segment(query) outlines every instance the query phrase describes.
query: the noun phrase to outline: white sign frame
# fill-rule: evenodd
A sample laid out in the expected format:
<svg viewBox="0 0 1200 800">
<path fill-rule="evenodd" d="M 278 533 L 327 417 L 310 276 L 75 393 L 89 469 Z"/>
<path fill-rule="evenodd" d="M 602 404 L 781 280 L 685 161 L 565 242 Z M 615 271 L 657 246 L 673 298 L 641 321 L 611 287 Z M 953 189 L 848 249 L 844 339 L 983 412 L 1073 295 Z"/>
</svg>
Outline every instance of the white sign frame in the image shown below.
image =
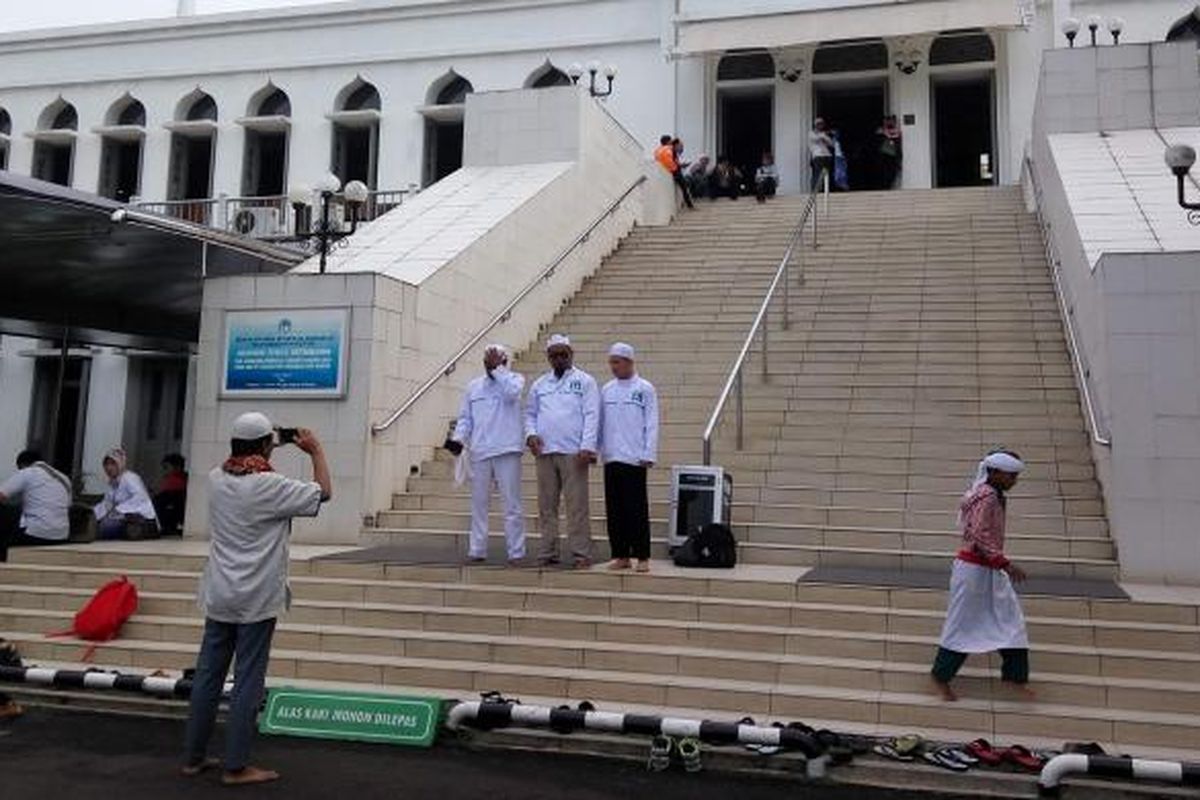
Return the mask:
<svg viewBox="0 0 1200 800">
<path fill-rule="evenodd" d="M 344 399 L 347 393 L 349 361 L 351 310 L 345 307 L 295 308 L 236 310 L 226 310 L 224 315 L 220 358 L 219 395 L 220 399 Z M 321 328 L 335 337 L 338 349 L 335 365 L 336 373 L 331 385 L 313 386 L 291 386 L 284 380 L 277 386 L 259 384 L 247 387 L 231 386 L 231 363 L 239 330 L 256 329 L 263 330 L 282 329 L 285 323 L 289 329 Z"/>
</svg>

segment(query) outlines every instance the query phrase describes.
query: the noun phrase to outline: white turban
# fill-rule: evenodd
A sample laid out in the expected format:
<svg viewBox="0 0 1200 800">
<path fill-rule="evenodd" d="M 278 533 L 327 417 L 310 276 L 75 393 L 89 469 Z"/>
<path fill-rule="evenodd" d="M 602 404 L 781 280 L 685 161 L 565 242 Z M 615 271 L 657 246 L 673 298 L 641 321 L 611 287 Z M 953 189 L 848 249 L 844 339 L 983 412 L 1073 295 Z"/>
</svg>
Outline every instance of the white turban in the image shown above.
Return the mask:
<svg viewBox="0 0 1200 800">
<path fill-rule="evenodd" d="M 635 359 L 635 349 L 630 345 L 623 342 L 617 342 L 612 344 L 608 352 L 608 356 L 623 358 L 632 361 Z"/>
<path fill-rule="evenodd" d="M 549 338 L 546 344 L 546 349 L 548 350 L 554 347 L 559 346 L 571 347 L 570 339 L 566 335 L 560 334 L 552 334 Z"/>
<path fill-rule="evenodd" d="M 1025 466 L 1021 460 L 1010 453 L 1005 451 L 998 451 L 987 454 L 984 459 L 979 462 L 973 482 L 971 487 L 977 487 L 987 480 L 988 469 L 1011 474 L 1018 474 L 1024 470 Z"/>
</svg>

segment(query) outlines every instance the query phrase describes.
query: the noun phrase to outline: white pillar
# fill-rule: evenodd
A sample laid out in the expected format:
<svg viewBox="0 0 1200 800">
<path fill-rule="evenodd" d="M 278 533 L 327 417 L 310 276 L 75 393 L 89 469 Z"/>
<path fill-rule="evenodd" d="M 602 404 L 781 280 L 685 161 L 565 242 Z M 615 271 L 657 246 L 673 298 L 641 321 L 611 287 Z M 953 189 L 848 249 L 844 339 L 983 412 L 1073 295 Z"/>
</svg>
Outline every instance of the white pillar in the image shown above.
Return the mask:
<svg viewBox="0 0 1200 800">
<path fill-rule="evenodd" d="M 32 349 L 38 345 L 35 340 L 11 336 L 0 336 L 0 395 L 0 476 L 6 476 L 11 470 L 16 454 L 27 446 L 29 423 L 36 364 L 35 359 L 19 355 L 22 349 Z"/>
<path fill-rule="evenodd" d="M 783 194 L 797 194 L 807 190 L 806 166 L 808 159 L 807 131 L 810 118 L 811 82 L 809 76 L 810 55 L 806 53 L 785 52 L 776 54 L 776 74 L 783 73 L 776 83 L 774 113 L 774 153 L 780 177 L 779 191 Z"/>
<path fill-rule="evenodd" d="M 126 402 L 128 390 L 129 363 L 126 356 L 110 350 L 99 350 L 93 354 L 91 362 L 81 471 L 84 491 L 91 493 L 104 491 L 104 483 L 101 463 L 104 453 L 112 447 L 124 444 Z"/>
<path fill-rule="evenodd" d="M 933 145 L 933 124 L 929 65 L 929 47 L 932 37 L 913 37 L 890 42 L 889 73 L 890 113 L 895 114 L 901 125 L 903 154 L 901 182 L 897 188 L 913 189 L 930 188 L 934 182 Z M 917 65 L 910 75 L 895 66 L 898 54 L 909 54 Z"/>
</svg>

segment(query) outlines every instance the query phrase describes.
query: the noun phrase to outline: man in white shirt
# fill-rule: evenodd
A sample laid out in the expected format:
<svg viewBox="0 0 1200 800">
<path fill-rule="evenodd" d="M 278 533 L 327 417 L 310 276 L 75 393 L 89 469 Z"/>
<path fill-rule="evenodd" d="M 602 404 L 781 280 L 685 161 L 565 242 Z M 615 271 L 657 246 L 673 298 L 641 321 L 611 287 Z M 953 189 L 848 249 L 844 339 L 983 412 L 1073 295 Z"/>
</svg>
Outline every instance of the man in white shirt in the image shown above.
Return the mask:
<svg viewBox="0 0 1200 800">
<path fill-rule="evenodd" d="M 18 455 L 16 461 L 17 472 L 0 485 L 0 564 L 6 561 L 9 547 L 51 545 L 66 542 L 69 535 L 69 508 L 71 500 L 70 479 L 42 460 L 40 454 L 33 450 L 25 450 Z M 19 504 L 19 511 L 10 504 Z"/>
<path fill-rule="evenodd" d="M 530 390 L 525 413 L 526 444 L 535 457 L 537 466 L 540 545 L 538 560 L 541 566 L 559 563 L 559 512 L 560 498 L 566 501 L 567 539 L 575 569 L 588 569 L 591 565 L 592 554 L 588 481 L 590 465 L 596 461 L 600 410 L 599 392 L 595 378 L 573 365 L 573 350 L 568 336 L 555 333 L 547 342 L 546 352 L 551 369 L 536 380 Z"/>
<path fill-rule="evenodd" d="M 483 362 L 486 374 L 472 380 L 464 394 L 451 442 L 456 455 L 466 446 L 472 469 L 472 509 L 468 561 L 474 563 L 486 562 L 488 551 L 488 522 L 491 485 L 497 485 L 503 503 L 507 558 L 510 566 L 518 566 L 525 555 L 525 534 L 521 492 L 521 459 L 523 448 L 521 421 L 521 398 L 524 386 L 524 377 L 510 369 L 508 351 L 503 345 L 493 344 L 486 349 Z"/>
<path fill-rule="evenodd" d="M 198 604 L 206 619 L 191 692 L 183 774 L 190 778 L 218 764 L 206 757 L 222 691 L 231 662 L 235 662 L 234 686 L 227 717 L 222 782 L 227 785 L 257 784 L 279 779 L 278 773 L 248 765 L 258 708 L 263 698 L 270 645 L 277 618 L 290 605 L 290 591 L 287 583 L 291 518 L 316 516 L 321 505 L 332 497 L 331 476 L 321 444 L 311 430 L 291 429 L 283 440 L 292 442 L 311 457 L 314 479 L 310 482 L 288 478 L 273 471 L 269 458 L 276 444 L 275 430 L 267 416 L 253 411 L 236 418 L 231 430 L 231 457 L 209 474 L 210 553 L 199 585 Z"/>
<path fill-rule="evenodd" d="M 822 180 L 823 174 L 828 173 L 829 181 L 833 180 L 835 148 L 835 143 L 826 122 L 823 118 L 818 117 L 814 122 L 813 129 L 808 133 L 811 174 L 810 189 L 814 191 Z"/>
<path fill-rule="evenodd" d="M 637 559 L 637 572 L 649 572 L 650 531 L 647 483 L 647 471 L 656 462 L 659 430 L 659 412 L 655 387 L 636 373 L 634 347 L 618 341 L 609 349 L 609 363 L 614 379 L 604 385 L 602 392 L 603 407 L 600 439 L 601 455 L 604 465 L 605 501 L 608 533 L 613 559 L 608 568 L 616 570 L 629 569 L 632 559 Z"/>
</svg>

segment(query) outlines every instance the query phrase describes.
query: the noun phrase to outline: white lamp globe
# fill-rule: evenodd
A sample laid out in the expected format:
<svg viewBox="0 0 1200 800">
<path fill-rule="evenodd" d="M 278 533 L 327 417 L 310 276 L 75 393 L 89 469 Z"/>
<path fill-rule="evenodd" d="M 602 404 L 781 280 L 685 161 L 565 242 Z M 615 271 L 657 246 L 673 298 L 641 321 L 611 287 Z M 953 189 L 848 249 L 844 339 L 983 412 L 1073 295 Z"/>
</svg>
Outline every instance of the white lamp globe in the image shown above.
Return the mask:
<svg viewBox="0 0 1200 800">
<path fill-rule="evenodd" d="M 1123 17 L 1115 16 L 1109 20 L 1108 27 L 1109 31 L 1114 34 L 1119 34 L 1123 32 L 1125 24 Z"/>
<path fill-rule="evenodd" d="M 574 80 L 578 80 L 584 72 L 583 66 L 578 62 L 574 62 L 568 66 L 567 75 Z"/>
<path fill-rule="evenodd" d="M 357 204 L 365 203 L 369 196 L 369 188 L 364 182 L 357 180 L 353 180 L 346 184 L 343 191 L 344 197 L 347 202 Z"/>
<path fill-rule="evenodd" d="M 1063 33 L 1069 37 L 1078 34 L 1081 27 L 1080 19 L 1069 17 L 1063 21 L 1061 28 Z"/>
<path fill-rule="evenodd" d="M 1174 174 L 1181 177 L 1187 174 L 1195 164 L 1197 154 L 1195 149 L 1187 145 L 1177 144 L 1167 148 L 1164 157 L 1165 162 Z"/>
<path fill-rule="evenodd" d="M 614 78 L 617 74 L 617 67 L 613 64 L 609 64 L 605 66 L 603 74 L 607 78 Z"/>
<path fill-rule="evenodd" d="M 339 191 L 342 185 L 340 179 L 330 171 L 323 176 L 316 182 L 316 189 L 323 193 L 335 193 Z"/>
<path fill-rule="evenodd" d="M 600 65 L 598 61 L 593 60 L 588 62 L 587 68 L 590 73 L 596 73 L 600 70 Z"/>
<path fill-rule="evenodd" d="M 309 186 L 302 184 L 293 184 L 289 189 L 287 193 L 287 198 L 290 205 L 307 205 L 311 203 L 313 191 Z"/>
</svg>

